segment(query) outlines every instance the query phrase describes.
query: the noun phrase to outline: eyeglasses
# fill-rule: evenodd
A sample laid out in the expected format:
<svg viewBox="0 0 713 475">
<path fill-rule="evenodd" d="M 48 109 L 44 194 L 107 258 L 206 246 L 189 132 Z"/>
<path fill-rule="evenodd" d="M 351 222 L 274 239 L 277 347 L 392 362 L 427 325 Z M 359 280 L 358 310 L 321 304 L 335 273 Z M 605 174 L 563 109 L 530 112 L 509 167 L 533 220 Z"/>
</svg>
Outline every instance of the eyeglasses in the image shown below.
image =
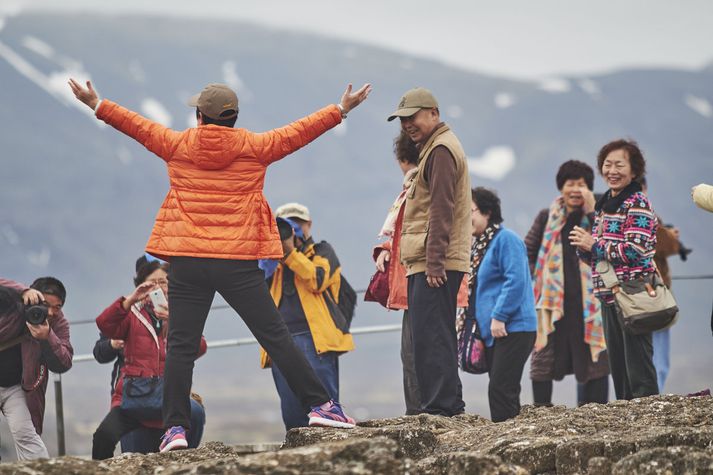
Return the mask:
<svg viewBox="0 0 713 475">
<path fill-rule="evenodd" d="M 147 282 L 153 283 L 153 284 L 161 286 L 167 286 L 168 284 L 168 280 L 164 278 L 160 278 L 162 279 L 157 279 L 147 280 Z"/>
</svg>

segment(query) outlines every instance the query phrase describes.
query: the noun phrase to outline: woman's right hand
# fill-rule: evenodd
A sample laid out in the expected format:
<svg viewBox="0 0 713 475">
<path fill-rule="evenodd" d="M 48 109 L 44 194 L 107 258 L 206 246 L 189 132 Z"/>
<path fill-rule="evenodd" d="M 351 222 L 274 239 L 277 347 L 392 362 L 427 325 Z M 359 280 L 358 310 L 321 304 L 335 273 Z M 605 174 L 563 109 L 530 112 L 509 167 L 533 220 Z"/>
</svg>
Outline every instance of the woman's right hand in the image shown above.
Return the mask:
<svg viewBox="0 0 713 475">
<path fill-rule="evenodd" d="M 152 282 L 144 282 L 135 288 L 133 292 L 125 297 L 122 306 L 127 312 L 131 307 L 131 306 L 147 297 L 148 293 L 156 287 L 156 284 Z"/>
<path fill-rule="evenodd" d="M 390 261 L 390 251 L 386 250 L 382 250 L 377 257 L 376 262 L 376 269 L 381 272 L 385 272 L 385 263 Z"/>
</svg>

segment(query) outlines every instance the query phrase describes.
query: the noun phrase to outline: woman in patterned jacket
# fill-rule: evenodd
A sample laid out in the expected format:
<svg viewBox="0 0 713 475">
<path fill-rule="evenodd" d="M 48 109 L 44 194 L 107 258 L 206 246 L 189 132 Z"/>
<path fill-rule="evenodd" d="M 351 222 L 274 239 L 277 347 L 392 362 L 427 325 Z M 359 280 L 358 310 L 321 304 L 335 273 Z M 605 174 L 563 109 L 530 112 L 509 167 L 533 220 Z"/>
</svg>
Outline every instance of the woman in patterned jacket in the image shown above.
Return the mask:
<svg viewBox="0 0 713 475">
<path fill-rule="evenodd" d="M 653 259 L 656 245 L 657 219 L 648 199 L 637 180 L 645 175 L 645 160 L 636 142 L 629 140 L 616 140 L 604 146 L 598 154 L 598 168 L 609 189 L 596 204 L 596 219 L 591 233 L 577 225 L 570 234 L 570 242 L 577 247 L 581 258 L 591 264 L 594 294 L 600 299 L 607 350 L 617 399 L 630 399 L 658 394 L 657 377 L 653 361 L 652 333 L 634 335 L 626 332 L 619 321 L 613 293 L 604 284 L 596 269 L 597 262 L 606 260 L 614 267 L 619 281 L 623 282 L 653 275 L 656 271 Z"/>
</svg>

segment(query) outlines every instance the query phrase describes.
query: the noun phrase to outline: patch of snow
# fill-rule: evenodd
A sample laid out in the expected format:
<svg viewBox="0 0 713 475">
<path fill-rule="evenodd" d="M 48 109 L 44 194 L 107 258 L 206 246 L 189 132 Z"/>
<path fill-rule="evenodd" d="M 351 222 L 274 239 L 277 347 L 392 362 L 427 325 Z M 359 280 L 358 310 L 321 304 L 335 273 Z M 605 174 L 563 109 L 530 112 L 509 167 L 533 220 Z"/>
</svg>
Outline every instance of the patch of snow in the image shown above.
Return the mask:
<svg viewBox="0 0 713 475">
<path fill-rule="evenodd" d="M 238 73 L 238 67 L 235 61 L 227 61 L 223 63 L 223 81 L 229 86 L 233 88 L 238 96 L 238 102 L 243 101 L 249 102 L 253 99 L 253 94 Z"/>
<path fill-rule="evenodd" d="M 98 127 L 106 127 L 104 123 L 95 119 L 94 112 L 85 105 L 78 101 L 73 95 L 67 83 L 70 77 L 72 77 L 80 81 L 84 81 L 90 78 L 89 74 L 85 72 L 79 63 L 75 63 L 75 67 L 53 72 L 48 76 L 36 68 L 28 61 L 17 53 L 7 45 L 0 41 L 0 57 L 6 60 L 15 70 L 66 106 L 75 108 L 91 118 Z"/>
<path fill-rule="evenodd" d="M 141 64 L 138 60 L 134 59 L 129 62 L 128 69 L 131 78 L 138 83 L 146 83 L 146 74 Z"/>
<path fill-rule="evenodd" d="M 517 102 L 515 96 L 512 94 L 504 92 L 500 92 L 495 95 L 494 100 L 495 106 L 501 109 L 505 109 L 513 106 Z"/>
<path fill-rule="evenodd" d="M 342 122 L 333 128 L 333 131 L 336 136 L 341 137 L 345 136 L 347 133 L 347 125 L 346 121 L 342 121 Z"/>
<path fill-rule="evenodd" d="M 20 241 L 19 236 L 12 227 L 8 223 L 2 227 L 1 232 L 6 241 L 11 245 L 16 246 Z"/>
<path fill-rule="evenodd" d="M 226 84 L 235 90 L 238 96 L 238 101 L 246 101 L 248 102 L 252 100 L 253 95 L 237 72 L 237 65 L 234 61 L 228 60 L 223 63 L 222 67 L 223 79 Z"/>
<path fill-rule="evenodd" d="M 458 105 L 451 105 L 446 109 L 446 113 L 450 118 L 457 119 L 462 117 L 464 112 L 462 107 Z"/>
<path fill-rule="evenodd" d="M 598 96 L 601 94 L 601 90 L 596 82 L 588 78 L 585 78 L 578 81 L 578 85 L 583 91 L 592 96 Z"/>
<path fill-rule="evenodd" d="M 467 159 L 469 170 L 471 174 L 487 179 L 498 181 L 502 179 L 514 168 L 516 161 L 516 157 L 513 149 L 509 146 L 499 145 L 501 146 L 493 146 L 486 149 L 482 156 L 473 158 L 469 157 Z"/>
<path fill-rule="evenodd" d="M 117 156 L 119 160 L 122 164 L 127 165 L 131 163 L 133 159 L 133 157 L 131 153 L 128 148 L 121 146 L 117 151 Z"/>
<path fill-rule="evenodd" d="M 172 121 L 172 116 L 164 106 L 160 102 L 153 98 L 145 98 L 141 104 L 141 110 L 146 117 L 167 127 L 171 127 Z"/>
<path fill-rule="evenodd" d="M 22 45 L 27 49 L 35 53 L 48 59 L 52 59 L 55 53 L 53 48 L 48 44 L 38 38 L 31 36 L 25 36 L 22 41 Z"/>
<path fill-rule="evenodd" d="M 704 98 L 692 95 L 693 94 L 687 94 L 684 99 L 685 104 L 690 108 L 701 115 L 707 118 L 713 117 L 713 107 L 710 101 Z"/>
<path fill-rule="evenodd" d="M 5 24 L 6 23 L 4 18 L 1 15 L 0 18 L 0 31 L 4 28 Z"/>
<path fill-rule="evenodd" d="M 51 255 L 50 250 L 44 245 L 41 250 L 36 252 L 31 251 L 27 253 L 27 259 L 30 264 L 34 266 L 43 268 L 47 267 L 50 261 Z"/>
<path fill-rule="evenodd" d="M 561 78 L 551 77 L 553 78 L 547 78 L 541 81 L 539 87 L 540 89 L 550 93 L 565 93 L 571 91 L 571 84 L 567 79 Z"/>
<path fill-rule="evenodd" d="M 186 123 L 188 128 L 192 128 L 197 126 L 195 111 L 195 109 L 192 110 L 194 111 L 190 113 L 186 118 Z"/>
</svg>

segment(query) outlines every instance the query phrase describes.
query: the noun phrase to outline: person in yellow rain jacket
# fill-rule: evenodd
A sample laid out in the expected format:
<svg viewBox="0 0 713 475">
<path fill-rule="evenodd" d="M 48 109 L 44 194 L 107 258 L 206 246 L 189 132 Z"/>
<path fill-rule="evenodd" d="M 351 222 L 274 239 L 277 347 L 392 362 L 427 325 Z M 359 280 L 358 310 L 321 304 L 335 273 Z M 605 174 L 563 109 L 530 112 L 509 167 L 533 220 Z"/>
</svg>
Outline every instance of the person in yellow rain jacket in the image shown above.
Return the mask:
<svg viewBox="0 0 713 475">
<path fill-rule="evenodd" d="M 331 245 L 324 241 L 315 244 L 311 234 L 312 221 L 307 207 L 297 203 L 289 203 L 277 209 L 276 214 L 284 251 L 284 257 L 268 280 L 271 295 L 296 345 L 303 353 L 333 400 L 339 401 L 339 384 L 338 355 L 354 349 L 353 339 L 348 329 L 349 323 L 338 303 L 342 281 L 339 261 Z M 269 355 L 261 348 L 261 364 L 263 368 L 270 367 L 281 402 L 281 411 L 286 430 L 308 425 L 308 419 L 295 395 L 278 367 L 270 361 Z"/>
</svg>

